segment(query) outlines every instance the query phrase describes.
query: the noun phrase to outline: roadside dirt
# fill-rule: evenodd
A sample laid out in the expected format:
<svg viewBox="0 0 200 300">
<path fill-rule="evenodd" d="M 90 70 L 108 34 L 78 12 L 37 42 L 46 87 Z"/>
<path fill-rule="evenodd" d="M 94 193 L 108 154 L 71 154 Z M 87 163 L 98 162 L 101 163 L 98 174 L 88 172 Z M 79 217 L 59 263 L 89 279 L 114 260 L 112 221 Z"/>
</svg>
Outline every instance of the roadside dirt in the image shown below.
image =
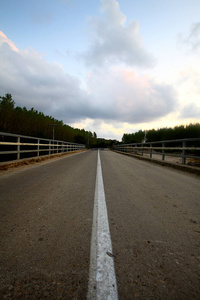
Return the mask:
<svg viewBox="0 0 200 300">
<path fill-rule="evenodd" d="M 68 156 L 82 152 L 87 151 L 87 149 L 83 149 L 85 150 L 80 150 L 71 152 L 54 154 L 31 158 L 13 161 L 5 162 L 1 162 L 0 165 L 0 176 L 3 175 L 8 174 L 12 172 L 30 168 L 34 165 L 39 165 L 48 163 L 54 161 L 58 160 L 67 156 Z"/>
<path fill-rule="evenodd" d="M 194 159 L 187 159 L 185 165 L 182 164 L 182 159 L 181 157 L 165 156 L 165 160 L 163 162 L 162 157 L 163 156 L 159 155 L 153 154 L 151 159 L 149 156 L 149 154 L 144 153 L 142 157 L 141 153 L 140 153 L 137 155 L 130 153 L 123 152 L 119 151 L 113 151 L 124 155 L 131 156 L 140 160 L 144 160 L 157 164 L 164 166 L 165 166 L 179 170 L 188 172 L 200 176 L 200 160 Z"/>
</svg>

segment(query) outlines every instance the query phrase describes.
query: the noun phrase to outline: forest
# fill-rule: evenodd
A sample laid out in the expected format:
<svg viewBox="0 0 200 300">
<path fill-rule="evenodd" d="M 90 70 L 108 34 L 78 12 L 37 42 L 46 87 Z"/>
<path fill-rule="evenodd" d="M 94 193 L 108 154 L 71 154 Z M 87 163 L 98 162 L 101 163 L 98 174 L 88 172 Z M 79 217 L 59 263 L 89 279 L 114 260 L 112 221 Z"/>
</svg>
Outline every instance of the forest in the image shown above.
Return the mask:
<svg viewBox="0 0 200 300">
<path fill-rule="evenodd" d="M 168 140 L 184 139 L 191 138 L 200 138 L 200 123 L 198 123 L 192 124 L 192 123 L 188 125 L 183 126 L 185 125 L 176 126 L 172 128 L 165 128 L 146 130 L 139 130 L 138 132 L 129 134 L 125 133 L 124 134 L 122 138 L 122 142 L 123 144 L 134 143 L 141 143 L 145 140 L 146 142 L 150 142 Z"/>
<path fill-rule="evenodd" d="M 54 124 L 55 134 L 55 140 L 60 140 L 68 142 L 72 142 L 84 144 L 88 146 L 96 145 L 97 141 L 97 136 L 95 132 L 93 133 L 89 131 L 82 129 L 74 128 L 70 126 L 65 124 L 61 121 L 57 120 L 53 117 L 44 115 L 42 112 L 39 112 L 33 108 L 29 110 L 25 107 L 15 106 L 15 102 L 12 98 L 11 94 L 8 93 L 4 96 L 0 96 L 0 132 L 4 132 L 9 133 L 30 136 L 37 137 L 41 138 L 52 139 L 53 135 L 52 124 Z"/>
</svg>

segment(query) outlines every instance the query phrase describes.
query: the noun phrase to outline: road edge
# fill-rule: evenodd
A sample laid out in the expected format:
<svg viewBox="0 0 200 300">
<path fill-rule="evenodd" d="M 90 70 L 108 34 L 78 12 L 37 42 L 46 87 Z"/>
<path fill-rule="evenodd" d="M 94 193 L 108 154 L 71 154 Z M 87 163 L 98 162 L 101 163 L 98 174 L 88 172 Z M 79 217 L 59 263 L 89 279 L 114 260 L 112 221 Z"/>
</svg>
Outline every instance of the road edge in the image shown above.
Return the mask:
<svg viewBox="0 0 200 300">
<path fill-rule="evenodd" d="M 160 161 L 155 159 L 142 156 L 134 155 L 136 154 L 121 152 L 122 151 L 111 150 L 114 152 L 124 155 L 128 156 L 141 160 L 148 161 L 148 162 L 157 164 L 163 166 L 165 166 L 178 170 L 191 173 L 196 175 L 199 176 L 200 176 L 200 169 L 198 168 L 193 167 L 185 165 L 174 164 L 169 162 L 164 161 Z"/>
<path fill-rule="evenodd" d="M 38 163 L 55 158 L 62 158 L 66 156 L 82 152 L 89 151 L 86 149 L 81 149 L 83 150 L 78 150 L 69 152 L 59 153 L 48 155 L 41 156 L 37 157 L 34 157 L 17 160 L 5 162 L 1 162 L 0 165 L 0 171 L 5 171 L 9 169 L 27 165 L 31 164 Z"/>
</svg>

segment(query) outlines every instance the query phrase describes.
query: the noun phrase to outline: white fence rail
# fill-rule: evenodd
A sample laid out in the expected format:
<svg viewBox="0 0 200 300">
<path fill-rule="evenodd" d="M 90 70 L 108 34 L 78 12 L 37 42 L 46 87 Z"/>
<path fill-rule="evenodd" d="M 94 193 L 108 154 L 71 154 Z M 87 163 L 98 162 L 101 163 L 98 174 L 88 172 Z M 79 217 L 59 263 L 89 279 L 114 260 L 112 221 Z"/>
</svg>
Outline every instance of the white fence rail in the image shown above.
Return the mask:
<svg viewBox="0 0 200 300">
<path fill-rule="evenodd" d="M 200 138 L 192 138 L 190 139 L 186 139 L 170 140 L 151 142 L 142 143 L 138 143 L 124 144 L 114 145 L 114 150 L 122 152 L 129 153 L 136 155 L 142 155 L 143 157 L 144 153 L 150 154 L 149 155 L 149 157 L 152 158 L 152 155 L 160 155 L 162 156 L 162 160 L 165 160 L 165 156 L 169 156 L 180 157 L 182 158 L 182 164 L 186 164 L 186 160 L 187 158 L 198 159 L 200 160 Z"/>
<path fill-rule="evenodd" d="M 12 134 L 8 133 L 0 132 L 0 161 L 7 161 L 11 160 L 24 158 L 29 157 L 34 157 L 44 155 L 50 155 L 56 153 L 60 153 L 80 150 L 85 149 L 85 145 L 81 144 L 73 143 L 57 140 L 46 139 L 27 136 Z"/>
</svg>

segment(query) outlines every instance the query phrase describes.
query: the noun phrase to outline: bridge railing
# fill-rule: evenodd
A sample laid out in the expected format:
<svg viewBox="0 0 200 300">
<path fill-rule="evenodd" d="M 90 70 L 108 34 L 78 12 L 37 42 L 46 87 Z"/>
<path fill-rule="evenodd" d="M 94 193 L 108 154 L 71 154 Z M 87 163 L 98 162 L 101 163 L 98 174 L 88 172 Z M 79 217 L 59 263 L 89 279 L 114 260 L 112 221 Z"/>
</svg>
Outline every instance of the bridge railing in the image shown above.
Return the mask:
<svg viewBox="0 0 200 300">
<path fill-rule="evenodd" d="M 80 150 L 85 148 L 85 145 L 81 144 L 67 142 L 58 140 L 54 140 L 41 138 L 26 136 L 0 132 L 0 161 L 6 161 L 24 158 L 33 157 L 44 155 L 49 155 L 57 153 L 69 152 L 74 151 Z"/>
<path fill-rule="evenodd" d="M 190 158 L 195 159 L 200 159 L 200 138 L 192 138 L 188 139 L 169 140 L 150 142 L 140 143 L 136 143 L 124 144 L 114 145 L 113 149 L 117 151 L 134 154 L 135 155 L 141 155 L 148 154 L 151 159 L 153 155 L 160 155 L 162 156 L 162 160 L 165 160 L 166 155 L 167 156 L 180 157 L 182 158 L 182 164 L 186 164 L 186 159 Z"/>
</svg>

